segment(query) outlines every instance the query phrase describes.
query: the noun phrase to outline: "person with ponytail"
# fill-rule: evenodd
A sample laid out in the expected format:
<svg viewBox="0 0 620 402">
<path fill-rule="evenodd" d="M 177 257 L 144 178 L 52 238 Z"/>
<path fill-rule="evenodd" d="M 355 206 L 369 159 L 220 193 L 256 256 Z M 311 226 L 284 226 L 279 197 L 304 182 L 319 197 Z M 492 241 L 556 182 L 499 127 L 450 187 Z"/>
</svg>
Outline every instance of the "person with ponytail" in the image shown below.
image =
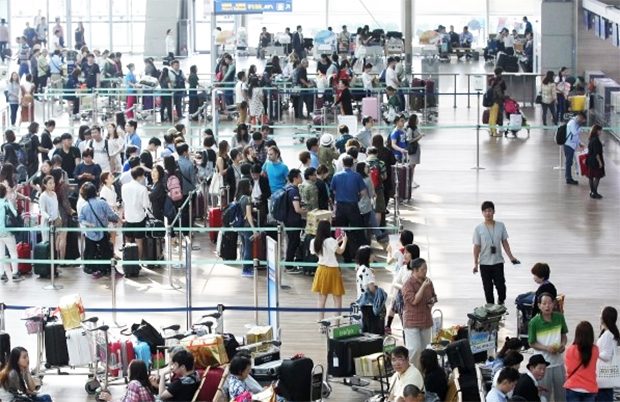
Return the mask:
<svg viewBox="0 0 620 402">
<path fill-rule="evenodd" d="M 594 331 L 590 322 L 586 321 L 582 321 L 576 326 L 574 342 L 566 349 L 565 358 L 564 357 L 567 374 L 567 378 L 564 387 L 566 390 L 566 402 L 594 402 L 598 391 L 596 363 L 599 356 L 599 351 L 598 347 L 594 342 Z"/>
<path fill-rule="evenodd" d="M 618 311 L 613 307 L 607 306 L 602 309 L 600 320 L 602 331 L 597 341 L 597 345 L 599 349 L 599 363 L 603 362 L 608 363 L 612 360 L 614 354 L 618 353 L 618 347 L 620 344 L 620 332 L 617 326 Z M 599 388 L 596 398 L 596 402 L 614 402 L 614 388 Z"/>
<path fill-rule="evenodd" d="M 22 347 L 15 347 L 10 352 L 7 363 L 0 372 L 0 397 L 4 401 L 11 401 L 16 394 L 20 394 L 26 396 L 33 402 L 52 402 L 50 395 L 44 394 L 38 394 L 36 391 L 37 386 L 41 385 L 39 379 L 35 380 L 32 376 L 30 372 L 28 351 Z"/>
</svg>

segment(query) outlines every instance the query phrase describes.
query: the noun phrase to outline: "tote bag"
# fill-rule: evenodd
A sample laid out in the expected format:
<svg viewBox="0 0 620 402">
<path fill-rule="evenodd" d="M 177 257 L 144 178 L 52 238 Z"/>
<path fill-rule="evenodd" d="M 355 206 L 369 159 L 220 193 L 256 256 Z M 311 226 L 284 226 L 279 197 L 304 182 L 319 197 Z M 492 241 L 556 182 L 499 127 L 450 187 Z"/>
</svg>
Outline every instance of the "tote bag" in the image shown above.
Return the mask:
<svg viewBox="0 0 620 402">
<path fill-rule="evenodd" d="M 600 359 L 597 360 L 597 382 L 599 388 L 609 388 L 620 387 L 620 356 L 618 353 L 617 347 L 614 347 L 613 352 L 612 358 L 607 362 Z"/>
</svg>

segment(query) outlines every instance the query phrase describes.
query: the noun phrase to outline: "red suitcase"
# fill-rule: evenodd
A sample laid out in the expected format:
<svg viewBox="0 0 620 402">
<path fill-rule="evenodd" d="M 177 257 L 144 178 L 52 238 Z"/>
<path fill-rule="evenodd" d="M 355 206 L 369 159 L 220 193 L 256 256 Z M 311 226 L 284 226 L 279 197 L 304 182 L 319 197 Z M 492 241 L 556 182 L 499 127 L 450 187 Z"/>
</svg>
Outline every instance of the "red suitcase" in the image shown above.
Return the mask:
<svg viewBox="0 0 620 402">
<path fill-rule="evenodd" d="M 121 342 L 117 341 L 114 341 L 109 344 L 109 350 L 110 356 L 108 361 L 110 369 L 109 370 L 109 374 L 113 377 L 119 377 L 119 373 L 122 366 L 121 353 L 122 355 L 121 348 Z M 104 356 L 100 355 L 100 359 L 104 358 Z"/>
<path fill-rule="evenodd" d="M 254 238 L 253 243 L 253 258 L 257 259 L 260 261 L 266 261 L 267 256 L 266 247 L 266 233 L 259 233 L 257 237 Z M 259 266 L 264 265 L 259 263 Z"/>
<path fill-rule="evenodd" d="M 201 382 L 199 391 L 197 401 L 213 401 L 219 386 L 224 373 L 224 367 L 210 367 L 206 375 L 204 382 L 202 380 L 204 374 L 204 370 L 200 369 L 196 370 L 199 374 L 201 378 Z"/>
<path fill-rule="evenodd" d="M 209 228 L 222 228 L 222 212 L 221 208 L 217 207 L 209 208 Z M 210 231 L 209 234 L 211 240 L 214 244 L 217 241 L 218 231 Z"/>
<path fill-rule="evenodd" d="M 17 253 L 19 259 L 32 259 L 31 248 L 29 244 L 25 242 L 20 242 L 17 246 Z M 30 274 L 32 270 L 32 263 L 26 263 L 18 262 L 18 269 L 21 274 Z"/>
<path fill-rule="evenodd" d="M 398 180 L 398 200 L 410 200 L 412 193 L 411 182 L 413 174 L 413 167 L 407 163 L 396 163 L 392 168 L 392 176 L 395 181 L 397 176 Z M 396 185 L 396 180 L 393 184 Z"/>
</svg>

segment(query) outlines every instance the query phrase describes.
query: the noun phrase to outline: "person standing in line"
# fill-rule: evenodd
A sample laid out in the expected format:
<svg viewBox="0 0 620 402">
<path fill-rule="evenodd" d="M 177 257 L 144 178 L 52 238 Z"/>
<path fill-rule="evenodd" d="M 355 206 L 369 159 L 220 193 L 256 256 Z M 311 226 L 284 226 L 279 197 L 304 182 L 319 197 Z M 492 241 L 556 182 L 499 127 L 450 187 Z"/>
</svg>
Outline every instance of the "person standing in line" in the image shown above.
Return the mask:
<svg viewBox="0 0 620 402">
<path fill-rule="evenodd" d="M 60 47 L 64 48 L 64 42 L 65 44 L 64 37 L 64 32 L 62 27 L 60 24 L 60 17 L 56 17 L 55 20 L 56 24 L 53 29 L 54 34 L 58 33 L 58 43 Z"/>
<path fill-rule="evenodd" d="M 602 131 L 602 127 L 598 125 L 594 125 L 591 129 L 588 139 L 588 151 L 587 164 L 588 168 L 586 176 L 588 177 L 591 192 L 590 193 L 590 198 L 599 199 L 604 198 L 598 192 L 598 186 L 601 178 L 605 177 L 605 164 L 603 156 L 603 146 L 600 137 L 600 132 Z"/>
<path fill-rule="evenodd" d="M 17 72 L 12 72 L 7 87 L 7 100 L 9 104 L 10 108 L 10 118 L 11 126 L 15 127 L 17 116 L 17 112 L 19 108 L 19 102 L 21 91 L 20 78 Z"/>
<path fill-rule="evenodd" d="M 490 86 L 492 90 L 492 105 L 489 116 L 490 135 L 493 137 L 498 137 L 502 135 L 498 133 L 497 126 L 502 124 L 503 104 L 507 87 L 505 82 L 502 77 L 503 69 L 500 67 L 496 67 L 494 71 L 495 76 L 492 80 Z"/>
<path fill-rule="evenodd" d="M 566 349 L 568 328 L 563 314 L 554 311 L 555 305 L 555 299 L 550 295 L 544 292 L 537 301 L 541 312 L 532 318 L 528 325 L 528 341 L 534 351 L 541 353 L 546 361 L 550 363 L 543 378 L 539 382 L 541 389 L 541 396 L 550 401 L 551 395 L 557 401 L 564 400 L 566 393 L 563 387 L 566 380 L 566 371 L 564 363 L 563 354 Z"/>
<path fill-rule="evenodd" d="M 548 71 L 545 77 L 542 81 L 541 90 L 541 104 L 543 112 L 543 126 L 547 126 L 547 111 L 550 111 L 553 121 L 553 125 L 557 127 L 558 121 L 556 111 L 557 94 L 556 85 L 554 81 L 554 75 L 553 71 Z"/>
<path fill-rule="evenodd" d="M 302 26 L 298 25 L 295 32 L 292 35 L 292 48 L 300 61 L 305 58 L 304 40 L 302 32 Z"/>
<path fill-rule="evenodd" d="M 179 61 L 175 59 L 170 64 L 171 68 L 169 71 L 171 81 L 175 90 L 173 94 L 173 101 L 177 115 L 175 120 L 180 121 L 183 117 L 183 99 L 186 95 L 185 86 L 186 79 L 180 67 Z"/>
<path fill-rule="evenodd" d="M 418 116 L 414 113 L 409 116 L 406 134 L 408 149 L 408 163 L 412 166 L 411 179 L 411 184 L 414 189 L 419 187 L 419 184 L 414 181 L 415 166 L 420 164 L 421 152 L 419 141 L 426 135 L 420 133 L 418 129 Z"/>
<path fill-rule="evenodd" d="M 19 53 L 18 52 L 19 68 L 19 76 L 20 80 L 24 74 L 29 74 L 30 72 L 29 66 L 30 60 L 30 55 L 31 47 L 27 44 L 27 40 L 26 36 L 22 36 L 20 40 Z"/>
<path fill-rule="evenodd" d="M 438 300 L 432 281 L 427 276 L 427 263 L 423 258 L 418 258 L 409 263 L 413 270 L 411 276 L 404 284 L 402 288 L 403 304 L 403 315 L 402 313 L 405 344 L 409 352 L 409 357 L 410 363 L 421 369 L 419 358 L 421 353 L 431 341 L 431 330 L 433 325 L 431 312 L 433 307 Z"/>
<path fill-rule="evenodd" d="M 498 297 L 498 304 L 504 305 L 506 297 L 506 289 L 504 273 L 504 259 L 501 252 L 502 246 L 511 261 L 515 265 L 520 263 L 514 256 L 511 251 L 508 241 L 508 235 L 504 223 L 494 220 L 495 207 L 493 202 L 489 201 L 482 202 L 481 208 L 485 221 L 477 226 L 474 231 L 473 238 L 474 249 L 473 252 L 475 265 L 473 271 L 474 275 L 480 270 L 485 295 L 486 303 L 494 304 L 493 285 L 497 289 Z"/>
<path fill-rule="evenodd" d="M 85 30 L 82 21 L 78 21 L 78 26 L 75 31 L 75 49 L 79 51 L 82 47 L 86 45 L 85 40 Z"/>
<path fill-rule="evenodd" d="M 568 374 L 564 387 L 566 390 L 566 402 L 594 402 L 598 392 L 597 377 L 597 362 L 599 355 L 599 351 L 598 347 L 594 342 L 594 330 L 590 322 L 586 321 L 581 321 L 577 326 L 575 330 L 575 337 L 573 342 L 566 350 L 564 360 Z"/>
<path fill-rule="evenodd" d="M 18 259 L 15 235 L 6 229 L 7 217 L 9 213 L 17 217 L 18 212 L 12 202 L 7 199 L 7 188 L 5 184 L 0 183 L 0 209 L 3 213 L 0 214 L 0 243 L 2 246 L 2 250 L 7 249 L 11 259 Z M 18 264 L 15 262 L 10 263 L 13 283 L 25 280 L 21 275 L 18 269 Z M 6 272 L 7 263 L 2 263 L 2 273 L 0 280 L 3 283 L 8 282 L 8 277 Z"/>
<path fill-rule="evenodd" d="M 318 267 L 313 282 L 312 291 L 319 293 L 318 306 L 319 309 L 324 309 L 329 295 L 332 295 L 334 302 L 334 308 L 342 308 L 342 297 L 345 292 L 341 271 L 336 256 L 344 253 L 347 243 L 347 237 L 345 232 L 338 240 L 331 237 L 331 224 L 328 220 L 323 220 L 318 223 L 315 239 L 311 240 L 309 246 L 311 254 L 319 256 Z M 319 320 L 324 320 L 325 312 L 319 312 Z M 325 327 L 321 325 L 321 332 Z"/>
<path fill-rule="evenodd" d="M 504 51 L 507 55 L 512 56 L 514 56 L 515 53 L 514 48 L 515 37 L 514 36 L 510 34 L 509 30 L 507 28 L 503 28 L 501 32 L 500 32 L 503 37 Z"/>
<path fill-rule="evenodd" d="M 599 349 L 599 363 L 610 363 L 614 355 L 618 353 L 618 347 L 620 344 L 620 332 L 617 326 L 618 311 L 613 307 L 607 305 L 601 312 L 600 320 L 602 331 L 597 341 L 597 345 Z M 599 378 L 599 389 L 596 398 L 596 402 L 614 402 L 614 388 L 606 384 L 602 384 Z"/>
<path fill-rule="evenodd" d="M 565 157 L 565 175 L 566 183 L 570 185 L 579 185 L 578 181 L 573 179 L 572 172 L 575 151 L 583 149 L 584 145 L 580 142 L 581 126 L 587 121 L 587 117 L 584 112 L 580 112 L 567 123 L 566 132 L 566 140 L 563 146 Z"/>
<path fill-rule="evenodd" d="M 173 60 L 175 55 L 175 42 L 173 34 L 172 29 L 168 29 L 166 32 L 165 45 L 167 58 L 169 62 L 170 61 Z"/>
<path fill-rule="evenodd" d="M 283 222 L 286 228 L 291 229 L 286 231 L 287 238 L 286 247 L 286 262 L 293 262 L 297 251 L 301 243 L 301 232 L 305 225 L 305 218 L 308 212 L 301 204 L 301 198 L 299 190 L 299 186 L 302 182 L 302 178 L 301 171 L 297 169 L 291 169 L 288 173 L 288 180 L 289 184 L 283 189 L 286 193 L 287 203 L 287 213 L 285 222 Z M 302 270 L 292 266 L 287 266 L 286 271 L 291 274 L 298 274 L 303 272 Z"/>
</svg>

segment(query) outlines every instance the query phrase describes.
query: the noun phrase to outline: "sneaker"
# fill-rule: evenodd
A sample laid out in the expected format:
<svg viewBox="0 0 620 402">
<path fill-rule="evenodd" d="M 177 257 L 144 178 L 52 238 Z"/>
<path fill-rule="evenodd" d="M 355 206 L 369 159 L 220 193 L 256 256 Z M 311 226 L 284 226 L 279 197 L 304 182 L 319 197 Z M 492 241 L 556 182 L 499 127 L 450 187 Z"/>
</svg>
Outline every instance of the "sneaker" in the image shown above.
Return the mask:
<svg viewBox="0 0 620 402">
<path fill-rule="evenodd" d="M 8 282 L 8 277 L 6 273 L 7 272 L 3 273 L 1 277 L 0 276 L 0 280 L 3 284 L 4 283 Z"/>
<path fill-rule="evenodd" d="M 294 275 L 298 275 L 303 273 L 303 269 L 299 267 L 295 267 L 292 269 L 287 271 L 288 274 Z"/>
<path fill-rule="evenodd" d="M 384 329 L 385 335 L 391 335 L 392 333 L 391 327 L 387 326 Z"/>
<path fill-rule="evenodd" d="M 95 279 L 99 279 L 103 277 L 103 274 L 101 272 L 97 271 L 92 274 L 92 278 Z"/>
<path fill-rule="evenodd" d="M 567 181 L 566 179 L 566 183 L 570 185 L 577 185 L 580 183 L 576 180 L 572 179 L 568 179 Z"/>
<path fill-rule="evenodd" d="M 242 272 L 241 277 L 248 278 L 253 278 L 254 276 L 253 272 Z"/>
<path fill-rule="evenodd" d="M 418 183 L 414 182 L 412 182 L 412 185 L 414 189 L 420 187 L 420 185 Z"/>
<path fill-rule="evenodd" d="M 115 270 L 115 278 L 118 278 L 116 279 L 124 277 L 124 274 L 120 273 L 120 272 Z"/>
<path fill-rule="evenodd" d="M 25 280 L 19 272 L 12 274 L 12 278 L 13 282 L 19 282 Z"/>
</svg>

